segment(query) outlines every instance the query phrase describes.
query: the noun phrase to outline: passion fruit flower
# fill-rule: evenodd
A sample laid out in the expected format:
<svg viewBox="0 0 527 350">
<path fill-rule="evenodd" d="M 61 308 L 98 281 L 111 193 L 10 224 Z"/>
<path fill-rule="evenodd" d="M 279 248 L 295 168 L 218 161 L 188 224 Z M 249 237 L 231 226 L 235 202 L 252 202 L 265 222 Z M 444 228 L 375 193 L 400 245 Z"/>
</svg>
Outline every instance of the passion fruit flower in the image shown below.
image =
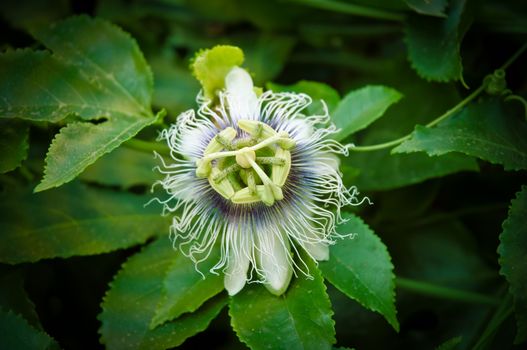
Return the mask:
<svg viewBox="0 0 527 350">
<path fill-rule="evenodd" d="M 166 175 L 160 183 L 170 196 L 163 201 L 165 213 L 175 212 L 170 232 L 174 247 L 180 250 L 197 264 L 207 259 L 216 244 L 221 246 L 221 257 L 210 272 L 224 271 L 224 285 L 230 295 L 238 293 L 247 282 L 262 282 L 273 294 L 280 295 L 286 290 L 293 273 L 300 272 L 309 277 L 309 271 L 299 251 L 304 250 L 313 260 L 328 260 L 329 246 L 344 235 L 336 233 L 335 226 L 341 220 L 340 211 L 343 206 L 360 204 L 356 188 L 347 189 L 343 184 L 338 168 L 339 162 L 338 155 L 348 155 L 347 147 L 330 138 L 338 130 L 330 123 L 326 105 L 324 115 L 305 116 L 301 113 L 312 101 L 306 94 L 265 92 L 258 95 L 249 74 L 243 68 L 233 67 L 225 77 L 225 88 L 220 91 L 215 105 L 200 92 L 197 100 L 200 107 L 196 115 L 193 109 L 182 113 L 174 124 L 159 135 L 170 147 L 172 162 L 164 162 L 160 171 Z"/>
</svg>

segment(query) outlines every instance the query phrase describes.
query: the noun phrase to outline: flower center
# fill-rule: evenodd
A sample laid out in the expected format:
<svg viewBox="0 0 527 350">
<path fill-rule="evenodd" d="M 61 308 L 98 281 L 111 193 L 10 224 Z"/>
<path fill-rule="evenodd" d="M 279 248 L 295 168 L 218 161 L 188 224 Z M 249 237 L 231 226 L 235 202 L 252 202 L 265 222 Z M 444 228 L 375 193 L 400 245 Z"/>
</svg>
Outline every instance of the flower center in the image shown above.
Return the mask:
<svg viewBox="0 0 527 350">
<path fill-rule="evenodd" d="M 295 146 L 295 141 L 285 132 L 277 132 L 267 124 L 258 121 L 246 120 L 241 120 L 237 123 L 239 128 L 247 133 L 248 137 L 243 136 L 239 137 L 237 131 L 231 127 L 224 129 L 211 140 L 205 149 L 203 157 L 196 162 L 196 176 L 203 178 L 207 178 L 212 188 L 225 198 L 237 204 L 245 204 L 261 202 L 269 206 L 273 205 L 275 201 L 283 199 L 282 187 L 285 183 L 289 174 L 291 166 L 291 155 L 289 150 Z"/>
</svg>

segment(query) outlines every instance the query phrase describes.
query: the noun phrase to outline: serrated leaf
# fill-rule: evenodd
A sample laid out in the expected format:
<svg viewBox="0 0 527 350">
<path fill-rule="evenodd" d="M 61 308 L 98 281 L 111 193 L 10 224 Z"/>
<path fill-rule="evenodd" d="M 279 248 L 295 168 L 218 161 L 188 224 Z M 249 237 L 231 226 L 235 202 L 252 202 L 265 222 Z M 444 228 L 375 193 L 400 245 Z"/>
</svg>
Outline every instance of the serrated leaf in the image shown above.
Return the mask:
<svg viewBox="0 0 527 350">
<path fill-rule="evenodd" d="M 313 100 L 312 104 L 307 107 L 307 112 L 311 115 L 324 115 L 324 110 L 322 104 L 319 100 L 323 100 L 327 105 L 330 115 L 335 109 L 340 101 L 340 95 L 335 89 L 328 85 L 323 83 L 312 81 L 302 80 L 290 85 L 282 85 L 274 83 L 267 83 L 266 85 L 267 89 L 273 90 L 275 92 L 289 92 L 304 93 L 310 96 Z"/>
<path fill-rule="evenodd" d="M 311 280 L 301 276 L 293 279 L 286 293 L 278 297 L 271 294 L 261 285 L 247 285 L 242 291 L 230 299 L 229 310 L 232 325 L 239 338 L 252 349 L 330 349 L 335 342 L 335 332 L 331 306 L 322 277 L 314 263 L 308 258 L 304 258 L 312 276 Z"/>
<path fill-rule="evenodd" d="M 159 165 L 159 161 L 155 159 L 154 155 L 147 152 L 136 150 L 125 146 L 121 146 L 108 154 L 100 158 L 93 164 L 87 167 L 79 176 L 80 179 L 110 186 L 118 186 L 122 188 L 128 188 L 138 185 L 146 185 L 151 186 L 156 181 L 161 179 L 161 175 L 154 169 Z"/>
<path fill-rule="evenodd" d="M 161 239 L 152 243 L 142 251 L 128 259 L 111 284 L 102 304 L 102 313 L 98 316 L 102 324 L 100 330 L 101 340 L 110 350 L 117 349 L 146 349 L 151 350 L 172 348 L 181 344 L 189 337 L 205 329 L 227 303 L 224 296 L 209 301 L 194 313 L 185 315 L 175 320 L 164 324 L 152 330 L 149 329 L 150 322 L 162 297 L 163 283 L 167 272 L 174 260 L 177 253 L 168 239 Z"/>
<path fill-rule="evenodd" d="M 448 4 L 448 0 L 405 0 L 406 4 L 412 9 L 418 13 L 426 15 L 441 17 L 446 17 L 445 10 Z"/>
<path fill-rule="evenodd" d="M 152 115 L 150 109 L 150 99 L 153 84 L 150 70 L 135 41 L 126 33 L 117 27 L 105 21 L 82 16 L 69 18 L 52 26 L 47 30 L 39 30 L 35 37 L 54 52 L 23 50 L 9 51 L 0 55 L 0 96 L 0 118 L 18 118 L 56 122 L 71 114 L 75 114 L 85 119 L 128 116 L 143 117 Z"/>
<path fill-rule="evenodd" d="M 0 349 L 34 350 L 45 350 L 57 343 L 49 336 L 49 335 L 32 327 L 24 318 L 10 311 L 0 308 L 0 330 L 2 330 L 2 336 L 0 336 Z"/>
<path fill-rule="evenodd" d="M 499 261 L 501 267 L 500 274 L 504 275 L 509 284 L 509 290 L 514 299 L 514 306 L 517 323 L 517 331 L 515 343 L 519 344 L 527 340 L 527 233 L 527 229 L 525 224 L 527 221 L 527 186 L 523 185 L 521 190 L 512 201 L 509 210 L 508 218 L 504 221 L 502 226 L 503 230 L 500 236 L 500 244 L 498 248 L 498 252 L 500 256 Z"/>
<path fill-rule="evenodd" d="M 112 151 L 122 143 L 136 135 L 140 130 L 156 121 L 158 117 L 152 118 L 134 118 L 122 117 L 113 119 L 97 124 L 74 122 L 61 129 L 54 139 L 47 153 L 43 179 L 39 185 L 35 187 L 35 192 L 57 187 L 72 180 L 88 166 L 92 164 L 101 156 Z M 161 111 L 159 115 L 163 115 L 165 111 Z M 114 165 L 118 167 L 119 163 Z"/>
<path fill-rule="evenodd" d="M 527 169 L 527 127 L 527 123 L 513 115 L 506 114 L 498 101 L 492 100 L 481 103 L 475 103 L 468 106 L 458 114 L 448 119 L 437 127 L 431 128 L 426 128 L 422 126 L 417 126 L 410 139 L 394 149 L 394 153 L 406 153 L 423 151 L 432 156 L 441 155 L 451 152 L 458 152 L 477 157 L 495 164 L 502 164 L 506 170 L 514 170 Z"/>
<path fill-rule="evenodd" d="M 29 146 L 28 141 L 28 137 L 29 129 L 27 125 L 17 121 L 0 120 L 0 174 L 2 174 L 10 171 L 16 169 L 27 156 Z"/>
<path fill-rule="evenodd" d="M 210 99 L 214 99 L 216 96 L 216 92 L 224 88 L 225 78 L 228 73 L 233 67 L 242 65 L 244 59 L 244 55 L 241 49 L 235 46 L 223 45 L 219 45 L 209 49 L 197 53 L 191 66 L 193 74 L 200 82 L 203 88 L 205 96 Z"/>
<path fill-rule="evenodd" d="M 217 262 L 220 257 L 219 247 L 215 247 L 207 259 L 198 266 L 201 274 L 196 271 L 196 266 L 189 258 L 178 252 L 174 257 L 163 282 L 163 289 L 162 296 L 150 324 L 151 329 L 156 327 L 167 321 L 172 320 L 187 312 L 194 312 L 206 301 L 223 290 L 223 275 L 213 274 L 209 271 Z"/>
<path fill-rule="evenodd" d="M 434 18 L 412 14 L 408 18 L 406 25 L 406 42 L 408 50 L 408 55 L 412 66 L 420 76 L 426 79 L 443 82 L 462 79 L 462 64 L 460 54 L 460 42 L 463 35 L 462 21 L 462 17 L 465 7 L 466 0 L 451 0 L 449 10 L 446 18 Z"/>
<path fill-rule="evenodd" d="M 337 140 L 342 140 L 355 132 L 365 128 L 374 121 L 382 116 L 388 107 L 402 98 L 402 94 L 396 90 L 385 86 L 367 86 L 349 93 L 341 101 L 332 115 L 332 120 L 341 131 L 333 136 Z"/>
<path fill-rule="evenodd" d="M 395 277 L 393 273 L 393 265 L 386 247 L 370 228 L 358 217 L 352 214 L 346 213 L 342 216 L 348 221 L 338 226 L 337 230 L 341 235 L 352 234 L 356 235 L 354 239 L 343 239 L 330 248 L 330 261 L 319 263 L 319 267 L 326 279 L 348 296 L 367 308 L 380 313 L 390 324 L 398 332 L 399 324 L 396 316 L 395 299 Z"/>
<path fill-rule="evenodd" d="M 132 246 L 143 242 L 150 237 L 167 231 L 167 219 L 160 216 L 160 208 L 154 204 L 144 207 L 150 197 L 133 195 L 128 193 L 91 188 L 77 183 L 73 183 L 56 190 L 35 194 L 27 189 L 8 188 L 0 197 L 0 262 L 14 264 L 24 262 L 31 262 L 47 258 L 97 254 L 103 253 Z"/>
</svg>

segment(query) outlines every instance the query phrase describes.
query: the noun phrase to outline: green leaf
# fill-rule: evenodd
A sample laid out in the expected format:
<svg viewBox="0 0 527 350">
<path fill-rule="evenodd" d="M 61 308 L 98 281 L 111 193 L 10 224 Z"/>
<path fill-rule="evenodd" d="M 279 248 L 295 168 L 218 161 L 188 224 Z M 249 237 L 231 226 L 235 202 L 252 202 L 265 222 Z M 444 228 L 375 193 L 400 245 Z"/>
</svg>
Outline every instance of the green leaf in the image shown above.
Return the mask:
<svg viewBox="0 0 527 350">
<path fill-rule="evenodd" d="M 191 66 L 194 75 L 200 82 L 203 88 L 206 97 L 212 99 L 216 98 L 216 92 L 224 88 L 224 81 L 226 76 L 231 69 L 236 66 L 240 66 L 244 60 L 244 55 L 241 49 L 235 46 L 219 45 L 210 49 L 201 51 L 197 53 Z"/>
<path fill-rule="evenodd" d="M 458 114 L 448 119 L 435 128 L 426 128 L 422 126 L 417 126 L 410 139 L 394 149 L 394 153 L 404 153 L 424 151 L 431 156 L 440 155 L 451 152 L 458 152 L 477 157 L 495 164 L 502 164 L 506 170 L 514 170 L 527 169 L 527 127 L 527 123 L 516 116 L 505 113 L 501 104 L 495 100 L 491 100 L 481 103 L 471 104 Z"/>
<path fill-rule="evenodd" d="M 304 258 L 313 279 L 307 279 L 304 275 L 293 279 L 286 293 L 278 297 L 271 294 L 262 285 L 248 285 L 230 300 L 229 309 L 232 325 L 239 338 L 252 349 L 330 349 L 335 342 L 335 332 L 331 306 L 322 277 L 314 263 L 308 258 Z"/>
<path fill-rule="evenodd" d="M 205 329 L 227 303 L 224 296 L 211 300 L 195 312 L 166 323 L 152 330 L 149 329 L 151 320 L 162 297 L 164 278 L 174 261 L 180 253 L 175 251 L 168 239 L 160 239 L 149 245 L 144 250 L 130 258 L 124 265 L 111 284 L 102 304 L 102 313 L 98 316 L 102 324 L 100 330 L 102 343 L 106 345 L 108 349 L 146 349 L 151 350 L 172 348 L 181 344 L 189 337 Z"/>
<path fill-rule="evenodd" d="M 432 16 L 442 17 L 446 17 L 445 10 L 448 4 L 448 0 L 405 0 L 406 4 L 412 9 L 418 13 L 421 14 Z"/>
<path fill-rule="evenodd" d="M 510 285 L 509 290 L 514 299 L 514 305 L 517 323 L 517 331 L 515 343 L 519 344 L 527 340 L 527 233 L 527 229 L 525 224 L 527 221 L 527 187 L 525 184 L 510 205 L 508 218 L 503 223 L 503 230 L 500 236 L 500 244 L 498 248 L 498 252 L 500 256 L 499 261 L 501 267 L 500 274 L 504 275 Z"/>
<path fill-rule="evenodd" d="M 0 328 L 2 331 L 2 335 L 0 338 L 0 349 L 34 350 L 39 349 L 45 350 L 57 343 L 50 337 L 50 336 L 43 332 L 34 328 L 23 318 L 10 311 L 0 308 Z"/>
<path fill-rule="evenodd" d="M 18 118 L 56 122 L 71 114 L 75 114 L 85 119 L 94 119 L 102 117 L 116 117 L 129 116 L 140 117 L 151 116 L 150 99 L 153 84 L 150 70 L 135 41 L 126 33 L 117 27 L 105 21 L 82 16 L 70 18 L 37 33 L 36 38 L 54 52 L 23 50 L 9 51 L 0 55 L 0 74 L 3 78 L 0 82 L 0 118 Z"/>
<path fill-rule="evenodd" d="M 382 116 L 389 106 L 397 102 L 402 98 L 402 94 L 396 90 L 385 86 L 367 86 L 360 89 L 348 93 L 342 100 L 337 107 L 332 116 L 332 120 L 341 131 L 333 137 L 337 140 L 342 140 L 355 132 L 365 128 L 374 121 Z"/>
<path fill-rule="evenodd" d="M 245 65 L 253 77 L 256 86 L 260 86 L 273 79 L 281 72 L 292 49 L 295 43 L 295 39 L 293 37 L 273 35 L 275 36 L 264 35 L 257 38 L 249 38 L 239 42 L 239 46 L 242 48 L 245 55 Z"/>
<path fill-rule="evenodd" d="M 135 136 L 140 130 L 156 121 L 158 118 L 134 118 L 122 117 L 109 120 L 99 124 L 77 122 L 71 123 L 61 129 L 54 139 L 48 151 L 46 158 L 46 166 L 44 170 L 44 176 L 40 184 L 35 188 L 35 192 L 57 187 L 72 180 L 88 166 L 92 164 L 100 157 L 116 148 L 123 142 Z M 157 115 L 160 117 L 166 112 L 162 111 Z"/>
<path fill-rule="evenodd" d="M 133 149 L 125 146 L 121 146 L 110 153 L 100 158 L 93 164 L 87 167 L 79 176 L 80 179 L 105 185 L 112 186 L 118 186 L 122 188 L 129 188 L 136 185 L 146 185 L 151 186 L 155 181 L 160 180 L 162 176 L 154 168 L 160 164 L 159 160 L 156 160 L 153 154 Z"/>
<path fill-rule="evenodd" d="M 151 236 L 168 231 L 167 219 L 161 216 L 159 207 L 154 205 L 144 206 L 150 197 L 133 195 L 128 193 L 91 188 L 77 183 L 73 183 L 59 189 L 37 194 L 30 193 L 29 189 L 7 188 L 0 196 L 0 262 L 14 264 L 24 262 L 31 262 L 46 258 L 98 254 L 128 247 L 142 243 Z"/>
<path fill-rule="evenodd" d="M 275 92 L 289 92 L 304 93 L 310 96 L 313 100 L 312 104 L 307 107 L 307 112 L 311 115 L 323 115 L 324 111 L 321 101 L 322 100 L 326 103 L 330 115 L 335 109 L 340 101 L 340 95 L 335 89 L 328 85 L 323 83 L 312 81 L 302 80 L 290 85 L 282 85 L 274 83 L 267 83 L 266 88 Z"/>
<path fill-rule="evenodd" d="M 195 265 L 189 258 L 180 253 L 174 254 L 173 261 L 167 271 L 163 284 L 164 288 L 160 302 L 151 321 L 150 328 L 154 328 L 162 324 L 167 321 L 172 320 L 187 312 L 194 312 L 206 301 L 223 290 L 223 276 L 218 274 L 213 274 L 209 271 L 217 262 L 221 255 L 219 248 L 215 247 L 207 259 L 198 266 L 199 270 L 203 275 L 197 272 Z"/>
<path fill-rule="evenodd" d="M 367 308 L 380 313 L 390 324 L 398 332 L 399 324 L 396 317 L 395 298 L 395 285 L 392 262 L 386 247 L 368 226 L 358 217 L 352 214 L 346 213 L 342 216 L 347 220 L 336 229 L 341 235 L 352 234 L 357 236 L 353 239 L 343 239 L 330 248 L 330 261 L 319 263 L 319 267 L 325 277 L 336 287 L 348 296 Z"/>
<path fill-rule="evenodd" d="M 29 146 L 28 137 L 29 130 L 28 126 L 20 122 L 16 121 L 0 120 L 0 174 L 2 174 L 16 169 L 27 156 Z"/>
<path fill-rule="evenodd" d="M 460 42 L 463 35 L 462 20 L 466 0 L 451 0 L 449 10 L 446 18 L 434 18 L 412 14 L 408 17 L 406 28 L 406 42 L 408 50 L 408 55 L 412 66 L 420 76 L 426 79 L 443 82 L 462 79 L 462 64 L 460 54 Z"/>
</svg>

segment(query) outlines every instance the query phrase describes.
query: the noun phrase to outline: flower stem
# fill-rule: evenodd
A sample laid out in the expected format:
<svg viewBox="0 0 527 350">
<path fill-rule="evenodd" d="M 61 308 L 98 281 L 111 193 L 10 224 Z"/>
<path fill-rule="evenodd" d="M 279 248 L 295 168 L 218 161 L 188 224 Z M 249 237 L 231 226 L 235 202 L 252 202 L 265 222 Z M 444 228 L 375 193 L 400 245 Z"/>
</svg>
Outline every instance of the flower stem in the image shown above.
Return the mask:
<svg viewBox="0 0 527 350">
<path fill-rule="evenodd" d="M 420 294 L 439 298 L 471 303 L 490 305 L 498 305 L 500 301 L 498 299 L 477 293 L 435 285 L 431 283 L 413 280 L 412 279 L 397 277 L 396 280 L 396 284 L 398 288 L 414 292 Z"/>
<path fill-rule="evenodd" d="M 480 86 L 469 95 L 452 108 L 450 109 L 440 116 L 427 124 L 426 127 L 429 128 L 434 126 L 458 112 L 470 102 L 480 95 L 485 90 L 486 86 L 485 80 Z M 367 146 L 355 146 L 349 147 L 349 150 L 359 152 L 363 152 L 379 150 L 395 146 L 407 140 L 411 137 L 412 133 L 411 133 L 394 140 L 379 144 Z M 510 66 L 514 61 L 520 57 L 527 48 L 527 43 L 525 43 L 498 69 L 504 70 Z"/>
</svg>

